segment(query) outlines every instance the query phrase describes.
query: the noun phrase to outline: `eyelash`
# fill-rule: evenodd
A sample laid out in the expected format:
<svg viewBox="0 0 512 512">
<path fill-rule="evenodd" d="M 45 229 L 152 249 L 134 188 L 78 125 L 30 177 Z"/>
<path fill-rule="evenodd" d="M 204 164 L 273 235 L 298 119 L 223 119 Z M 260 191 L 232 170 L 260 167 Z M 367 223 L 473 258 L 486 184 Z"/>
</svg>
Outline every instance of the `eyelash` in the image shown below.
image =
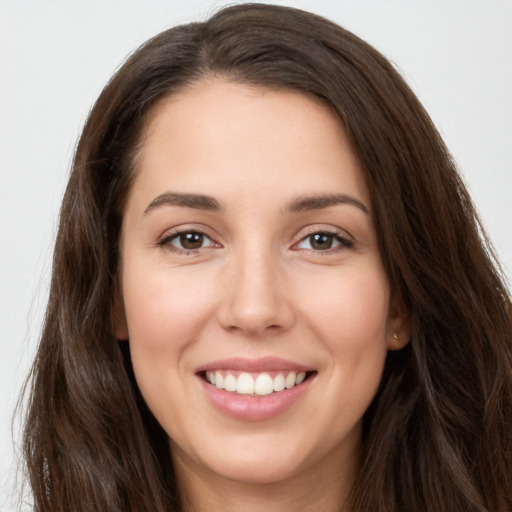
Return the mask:
<svg viewBox="0 0 512 512">
<path fill-rule="evenodd" d="M 211 247 L 220 247 L 220 245 L 213 241 L 207 234 L 202 231 L 195 229 L 185 229 L 165 235 L 160 241 L 158 241 L 157 245 L 166 249 L 172 252 L 185 255 L 196 254 L 205 249 Z M 200 247 L 192 249 L 187 249 L 183 247 L 182 248 L 172 245 L 173 240 L 179 240 L 183 236 L 187 235 L 197 235 L 211 242 L 209 246 L 204 247 Z"/>
<path fill-rule="evenodd" d="M 311 241 L 313 237 L 318 235 L 330 238 L 339 244 L 334 247 L 330 247 L 324 250 L 317 249 L 311 248 L 303 248 L 302 250 L 310 251 L 316 254 L 330 254 L 341 250 L 353 248 L 354 244 L 353 240 L 348 238 L 337 231 L 321 230 L 314 230 L 302 238 L 299 242 L 294 245 L 294 248 L 301 244 L 309 239 L 311 246 Z M 302 249 L 293 249 L 296 250 L 300 250 Z"/>
<path fill-rule="evenodd" d="M 187 255 L 197 254 L 203 250 L 212 247 L 221 247 L 221 245 L 213 241 L 207 234 L 202 231 L 194 229 L 185 229 L 165 235 L 157 244 L 157 245 L 175 253 Z M 292 248 L 292 250 L 303 250 L 317 254 L 330 254 L 341 250 L 353 248 L 354 242 L 337 231 L 321 230 L 316 230 L 311 232 L 299 240 Z M 300 244 L 318 235 L 331 238 L 339 244 L 334 247 L 330 247 L 324 250 L 311 248 L 297 248 Z M 188 235 L 195 235 L 203 237 L 202 241 L 208 240 L 210 243 L 209 245 L 191 249 L 187 249 L 183 247 L 177 247 L 171 244 L 174 240 L 178 240 L 182 237 Z"/>
</svg>

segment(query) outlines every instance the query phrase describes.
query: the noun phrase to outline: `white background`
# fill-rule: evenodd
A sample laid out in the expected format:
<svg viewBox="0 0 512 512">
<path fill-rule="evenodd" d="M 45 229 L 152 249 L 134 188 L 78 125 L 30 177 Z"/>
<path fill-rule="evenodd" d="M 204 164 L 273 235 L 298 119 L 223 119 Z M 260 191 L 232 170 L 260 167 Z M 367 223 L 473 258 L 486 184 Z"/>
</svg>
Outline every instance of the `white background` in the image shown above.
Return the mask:
<svg viewBox="0 0 512 512">
<path fill-rule="evenodd" d="M 15 473 L 15 463 L 11 430 L 11 420 L 19 389 L 33 356 L 44 311 L 50 274 L 52 248 L 60 202 L 76 140 L 89 109 L 111 74 L 127 55 L 145 40 L 163 29 L 176 24 L 203 19 L 227 2 L 199 0 L 119 0 L 113 1 L 101 0 L 0 0 L 0 510 L 15 510 L 10 501 Z M 459 165 L 508 275 L 512 275 L 512 210 L 510 197 L 512 192 L 512 0 L 359 0 L 289 1 L 274 2 L 299 7 L 329 17 L 373 44 L 399 67 L 433 118 Z M 18 438 L 19 426 L 14 426 L 14 437 Z"/>
</svg>

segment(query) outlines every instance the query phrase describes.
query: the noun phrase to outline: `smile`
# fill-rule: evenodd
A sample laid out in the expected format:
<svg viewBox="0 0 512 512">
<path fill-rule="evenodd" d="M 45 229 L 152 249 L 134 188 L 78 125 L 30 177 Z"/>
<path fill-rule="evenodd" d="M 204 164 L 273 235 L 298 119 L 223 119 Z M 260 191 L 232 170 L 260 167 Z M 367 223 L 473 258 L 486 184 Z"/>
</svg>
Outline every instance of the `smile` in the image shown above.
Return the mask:
<svg viewBox="0 0 512 512">
<path fill-rule="evenodd" d="M 310 367 L 293 363 L 285 360 L 268 357 L 254 360 L 236 358 L 213 362 L 198 369 L 196 373 L 209 402 L 220 412 L 237 420 L 254 421 L 267 420 L 285 413 L 298 399 L 306 393 L 318 372 Z"/>
<path fill-rule="evenodd" d="M 243 395 L 254 395 L 263 396 L 282 391 L 286 389 L 290 389 L 300 384 L 306 379 L 307 373 L 303 371 L 299 372 L 292 371 L 286 372 L 265 372 L 253 374 L 246 372 L 237 372 L 228 370 L 226 371 L 206 371 L 205 376 L 207 381 L 217 388 Z"/>
</svg>

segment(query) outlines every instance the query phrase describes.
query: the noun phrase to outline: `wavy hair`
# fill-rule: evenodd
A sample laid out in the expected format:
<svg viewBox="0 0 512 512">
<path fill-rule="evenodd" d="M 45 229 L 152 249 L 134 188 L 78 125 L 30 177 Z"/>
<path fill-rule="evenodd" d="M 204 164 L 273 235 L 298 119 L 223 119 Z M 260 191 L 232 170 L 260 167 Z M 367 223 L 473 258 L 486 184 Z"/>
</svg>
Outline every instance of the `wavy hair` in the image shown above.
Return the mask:
<svg viewBox="0 0 512 512">
<path fill-rule="evenodd" d="M 512 338 L 510 302 L 502 274 L 453 161 L 427 113 L 396 70 L 380 53 L 356 36 L 324 18 L 295 9 L 258 4 L 245 4 L 222 9 L 205 22 L 173 27 L 150 40 L 132 54 L 107 85 L 91 111 L 78 144 L 60 215 L 49 300 L 40 343 L 27 388 L 29 399 L 24 437 L 26 463 L 36 512 L 160 512 L 181 509 L 166 435 L 148 410 L 135 384 L 127 344 L 117 341 L 113 332 L 114 301 L 119 262 L 119 239 L 124 206 L 133 178 L 140 135 L 153 108 L 160 100 L 210 76 L 266 88 L 292 90 L 317 97 L 336 112 L 359 159 L 371 193 L 381 254 L 390 282 L 401 295 L 412 322 L 412 338 L 406 349 L 388 354 L 380 388 L 364 418 L 360 465 L 350 499 L 350 511 L 395 512 L 402 511 L 501 512 L 512 511 Z"/>
</svg>

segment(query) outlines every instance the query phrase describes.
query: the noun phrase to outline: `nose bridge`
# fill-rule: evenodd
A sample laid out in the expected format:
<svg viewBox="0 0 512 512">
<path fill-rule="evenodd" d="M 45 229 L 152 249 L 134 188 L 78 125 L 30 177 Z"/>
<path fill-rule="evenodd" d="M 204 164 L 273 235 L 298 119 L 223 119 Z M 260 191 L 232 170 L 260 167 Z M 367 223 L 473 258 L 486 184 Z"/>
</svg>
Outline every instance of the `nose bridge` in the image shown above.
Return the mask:
<svg viewBox="0 0 512 512">
<path fill-rule="evenodd" d="M 285 282 L 280 261 L 277 254 L 269 243 L 259 243 L 254 238 L 248 240 L 233 251 L 226 278 L 230 282 L 226 283 L 227 294 L 221 309 L 221 322 L 225 328 L 242 331 L 247 334 L 257 334 L 272 330 L 280 330 L 288 328 L 293 320 L 292 310 L 286 296 Z"/>
</svg>

